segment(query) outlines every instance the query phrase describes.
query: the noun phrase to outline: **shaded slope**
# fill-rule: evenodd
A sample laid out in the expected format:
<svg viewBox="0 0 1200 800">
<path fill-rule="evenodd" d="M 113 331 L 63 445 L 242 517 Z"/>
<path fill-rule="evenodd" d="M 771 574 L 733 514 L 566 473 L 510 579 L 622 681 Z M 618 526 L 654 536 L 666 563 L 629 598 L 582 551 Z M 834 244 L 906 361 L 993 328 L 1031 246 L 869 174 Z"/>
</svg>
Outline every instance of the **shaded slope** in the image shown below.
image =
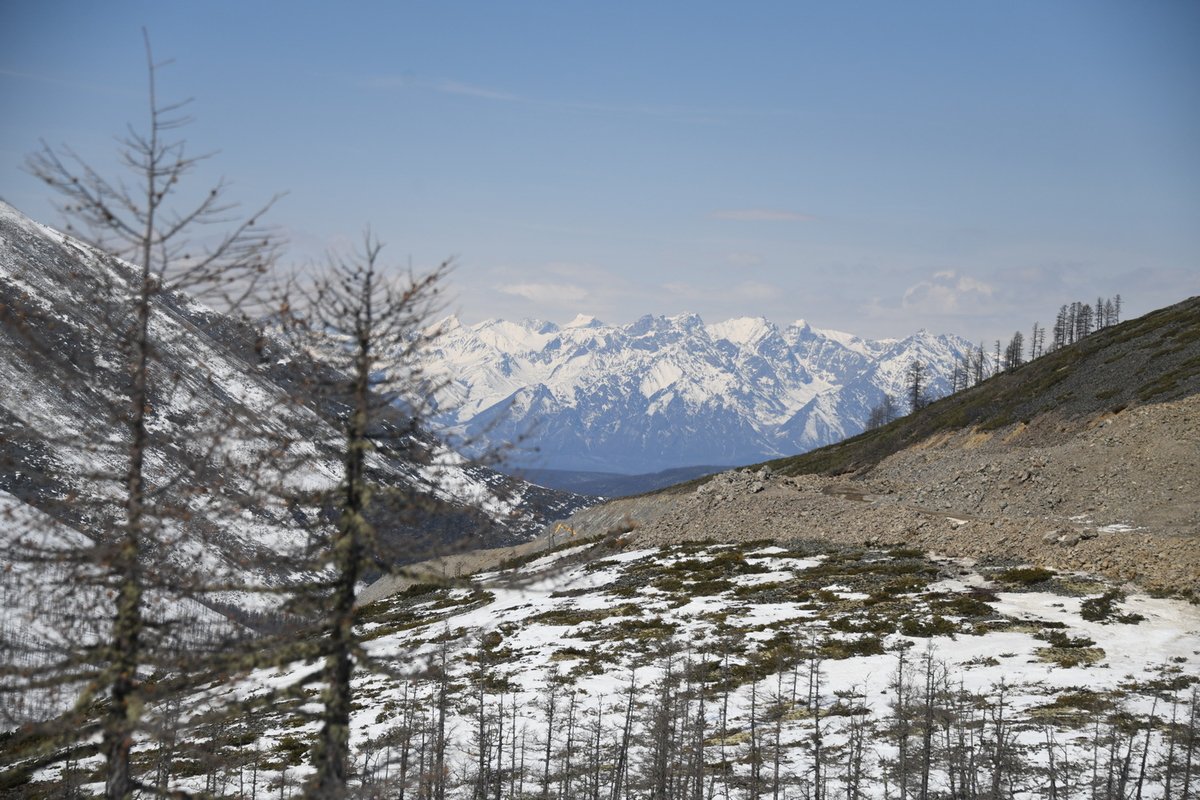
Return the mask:
<svg viewBox="0 0 1200 800">
<path fill-rule="evenodd" d="M 619 497 L 639 494 L 662 488 L 697 477 L 707 476 L 726 470 L 730 466 L 698 465 L 691 467 L 683 467 L 649 474 L 627 475 L 617 473 L 527 469 L 515 471 L 516 476 L 545 487 L 599 497 Z"/>
</svg>

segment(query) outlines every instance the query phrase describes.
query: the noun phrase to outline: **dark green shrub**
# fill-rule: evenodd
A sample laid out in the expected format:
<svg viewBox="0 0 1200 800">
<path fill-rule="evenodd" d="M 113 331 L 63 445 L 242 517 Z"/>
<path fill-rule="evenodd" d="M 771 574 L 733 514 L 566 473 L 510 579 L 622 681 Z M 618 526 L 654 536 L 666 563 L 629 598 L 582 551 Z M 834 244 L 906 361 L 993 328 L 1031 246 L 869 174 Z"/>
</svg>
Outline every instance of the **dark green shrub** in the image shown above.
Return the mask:
<svg viewBox="0 0 1200 800">
<path fill-rule="evenodd" d="M 1004 571 L 997 576 L 997 580 L 1005 583 L 1029 586 L 1045 582 L 1056 575 L 1055 571 L 1041 567 L 1019 567 Z"/>
<path fill-rule="evenodd" d="M 1086 599 L 1081 604 L 1081 616 L 1088 621 L 1107 623 L 1111 621 L 1126 624 L 1134 624 L 1144 621 L 1145 617 L 1139 614 L 1117 614 L 1117 605 L 1125 599 L 1124 593 L 1117 589 L 1111 589 L 1098 597 Z"/>
</svg>

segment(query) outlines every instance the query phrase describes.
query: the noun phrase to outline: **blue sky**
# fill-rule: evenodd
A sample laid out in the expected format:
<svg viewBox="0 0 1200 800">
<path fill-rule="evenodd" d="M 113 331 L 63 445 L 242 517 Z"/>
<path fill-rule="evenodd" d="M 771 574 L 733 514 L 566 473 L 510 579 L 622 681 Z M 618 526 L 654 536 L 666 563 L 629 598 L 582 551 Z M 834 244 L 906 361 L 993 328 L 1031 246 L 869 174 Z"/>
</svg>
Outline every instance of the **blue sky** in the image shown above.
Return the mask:
<svg viewBox="0 0 1200 800">
<path fill-rule="evenodd" d="M 187 138 L 195 151 L 219 150 L 197 181 L 226 175 L 249 206 L 287 190 L 271 217 L 290 238 L 287 262 L 298 265 L 351 246 L 369 224 L 397 265 L 427 266 L 453 256 L 452 307 L 465 319 L 535 317 L 563 322 L 584 311 L 610 322 L 694 310 L 710 321 L 755 314 L 785 323 L 797 318 L 870 336 L 902 336 L 921 326 L 989 340 L 1050 320 L 1060 303 L 1121 293 L 1133 315 L 1200 292 L 1200 3 L 1190 2 L 687 2 L 67 2 L 0 2 L 0 196 L 42 221 L 59 222 L 46 193 L 20 166 L 41 139 L 70 145 L 103 168 L 113 163 L 114 136 L 145 118 L 144 24 L 160 57 L 175 60 L 159 74 L 165 98 L 195 97 Z"/>
</svg>

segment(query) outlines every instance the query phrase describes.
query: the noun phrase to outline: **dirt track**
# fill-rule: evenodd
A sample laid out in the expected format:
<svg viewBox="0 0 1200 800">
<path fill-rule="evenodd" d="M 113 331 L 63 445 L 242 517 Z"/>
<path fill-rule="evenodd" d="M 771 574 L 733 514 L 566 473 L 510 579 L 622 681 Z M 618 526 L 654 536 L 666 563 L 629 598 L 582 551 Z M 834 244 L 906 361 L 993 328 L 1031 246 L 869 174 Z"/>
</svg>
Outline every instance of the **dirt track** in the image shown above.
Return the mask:
<svg viewBox="0 0 1200 800">
<path fill-rule="evenodd" d="M 508 547 L 479 550 L 456 553 L 411 565 L 398 574 L 384 577 L 367 586 L 359 595 L 357 605 L 364 606 L 383 598 L 402 591 L 415 584 L 452 581 L 457 578 L 494 568 L 506 560 L 545 548 L 550 539 L 547 534 L 526 543 Z"/>
</svg>

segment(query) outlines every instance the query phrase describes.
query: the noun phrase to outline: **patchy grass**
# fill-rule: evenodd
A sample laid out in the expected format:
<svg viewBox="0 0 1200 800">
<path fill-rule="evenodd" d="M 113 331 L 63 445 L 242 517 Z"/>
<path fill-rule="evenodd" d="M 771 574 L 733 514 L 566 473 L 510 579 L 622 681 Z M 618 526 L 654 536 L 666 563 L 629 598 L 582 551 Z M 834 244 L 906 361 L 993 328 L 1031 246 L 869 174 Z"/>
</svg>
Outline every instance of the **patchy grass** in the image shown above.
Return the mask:
<svg viewBox="0 0 1200 800">
<path fill-rule="evenodd" d="M 1083 649 L 1095 646 L 1095 641 L 1085 636 L 1076 637 L 1072 637 L 1060 630 L 1047 629 L 1036 634 L 1036 638 L 1043 640 L 1055 647 L 1065 649 Z"/>
<path fill-rule="evenodd" d="M 507 709 L 531 725 L 541 713 L 525 676 L 542 669 L 562 686 L 578 688 L 585 708 L 612 690 L 612 675 L 635 670 L 640 693 L 633 706 L 641 714 L 666 658 L 687 662 L 686 680 L 707 698 L 717 699 L 725 689 L 740 697 L 726 741 L 747 741 L 745 707 L 749 682 L 758 681 L 763 720 L 797 724 L 809 714 L 802 705 L 769 701 L 771 687 L 821 661 L 825 686 L 866 672 L 854 658 L 872 658 L 870 686 L 843 686 L 823 715 L 878 715 L 888 699 L 887 678 L 895 669 L 895 653 L 914 639 L 1003 632 L 1029 635 L 997 637 L 1004 645 L 968 641 L 936 643 L 949 668 L 971 670 L 976 683 L 1011 679 L 1021 692 L 1012 721 L 1017 727 L 1043 722 L 1069 729 L 1099 715 L 1108 716 L 1128 695 L 1186 691 L 1195 680 L 1191 652 L 1154 672 L 1124 677 L 1104 668 L 1092 671 L 1096 688 L 1057 690 L 1044 677 L 1058 667 L 1101 665 L 1109 651 L 1137 640 L 1137 630 L 1087 628 L 1099 643 L 1080 633 L 1081 622 L 1062 613 L 1062 604 L 1046 602 L 1049 621 L 1035 611 L 1000 616 L 997 595 L 987 589 L 946 582 L 931 590 L 932 582 L 961 573 L 959 568 L 908 548 L 877 549 L 789 544 L 786 552 L 754 554 L 751 547 L 689 543 L 630 561 L 609 559 L 547 572 L 555 578 L 513 593 L 483 577 L 477 590 L 426 585 L 363 609 L 363 626 L 372 635 L 395 634 L 395 643 L 379 650 L 428 654 L 437 640 L 448 644 L 452 691 L 459 693 L 481 665 L 494 673 L 486 692 L 510 692 Z M 235 753 L 261 741 L 264 773 L 286 770 L 307 761 L 317 688 L 306 687 L 304 715 L 277 705 L 269 716 L 199 739 L 177 766 L 191 776 L 204 750 Z M 1121 622 L 1123 595 L 1104 584 L 1033 567 L 1020 567 L 1009 561 L 988 570 L 1003 586 L 1088 590 L 1081 613 L 1088 621 Z M 354 709 L 380 726 L 400 721 L 401 703 L 395 687 L 383 678 L 357 688 Z M 698 602 L 701 612 L 681 614 L 672 609 L 719 590 L 723 599 Z M 497 603 L 487 614 L 466 614 L 484 603 Z M 790 748 L 797 743 L 795 725 L 783 735 Z M 614 697 L 604 712 L 612 717 Z"/>
<path fill-rule="evenodd" d="M 1075 727 L 1085 725 L 1097 715 L 1109 712 L 1114 706 L 1112 698 L 1106 693 L 1101 693 L 1085 688 L 1063 691 L 1050 702 L 1031 709 L 1029 713 L 1032 718 L 1050 720 L 1060 725 Z"/>
<path fill-rule="evenodd" d="M 625 603 L 609 608 L 586 609 L 572 608 L 552 609 L 532 616 L 527 619 L 527 623 L 560 626 L 576 626 L 584 623 L 601 621 L 609 618 L 632 617 L 642 615 L 642 607 L 632 603 Z"/>
<path fill-rule="evenodd" d="M 1098 647 L 1086 647 L 1082 648 L 1068 647 L 1051 647 L 1038 648 L 1035 652 L 1039 660 L 1055 664 L 1064 668 L 1093 665 L 1103 661 L 1106 655 L 1105 651 Z"/>
<path fill-rule="evenodd" d="M 882 636 L 874 633 L 868 634 L 852 638 L 827 638 L 821 644 L 820 653 L 823 658 L 831 660 L 837 660 L 863 656 L 881 655 L 885 653 L 885 642 Z"/>
<path fill-rule="evenodd" d="M 993 618 L 997 616 L 997 611 L 988 603 L 995 602 L 998 598 L 993 594 L 986 591 L 973 591 L 967 594 L 939 595 L 930 597 L 932 607 L 939 612 L 953 616 L 972 620 Z"/>
</svg>

